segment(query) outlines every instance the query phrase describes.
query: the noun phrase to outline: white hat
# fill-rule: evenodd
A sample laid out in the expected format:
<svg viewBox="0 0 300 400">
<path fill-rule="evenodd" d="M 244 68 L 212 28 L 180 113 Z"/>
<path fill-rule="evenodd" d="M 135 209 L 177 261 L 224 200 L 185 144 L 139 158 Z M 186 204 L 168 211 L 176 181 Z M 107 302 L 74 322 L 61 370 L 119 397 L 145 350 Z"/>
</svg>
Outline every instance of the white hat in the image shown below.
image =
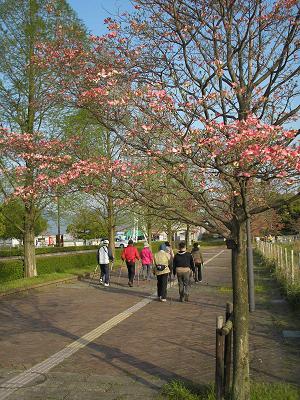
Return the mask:
<svg viewBox="0 0 300 400">
<path fill-rule="evenodd" d="M 144 244 L 144 247 L 149 247 L 149 245 L 146 241 Z"/>
<path fill-rule="evenodd" d="M 109 244 L 109 240 L 105 239 L 104 241 L 103 239 L 103 244 Z"/>
</svg>

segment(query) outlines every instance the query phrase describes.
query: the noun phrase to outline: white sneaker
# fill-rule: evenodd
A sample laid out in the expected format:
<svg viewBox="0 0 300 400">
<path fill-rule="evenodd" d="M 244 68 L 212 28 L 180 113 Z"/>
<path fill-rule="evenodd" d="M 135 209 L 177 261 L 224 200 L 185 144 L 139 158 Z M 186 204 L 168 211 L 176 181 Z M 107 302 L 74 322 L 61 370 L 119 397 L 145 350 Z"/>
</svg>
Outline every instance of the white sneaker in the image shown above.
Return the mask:
<svg viewBox="0 0 300 400">
<path fill-rule="evenodd" d="M 100 278 L 100 282 L 102 283 L 103 282 L 103 278 Z"/>
<path fill-rule="evenodd" d="M 105 283 L 104 286 L 107 287 L 109 286 L 109 283 Z"/>
<path fill-rule="evenodd" d="M 161 298 L 160 301 L 162 302 L 166 302 L 168 300 L 164 299 Z"/>
</svg>

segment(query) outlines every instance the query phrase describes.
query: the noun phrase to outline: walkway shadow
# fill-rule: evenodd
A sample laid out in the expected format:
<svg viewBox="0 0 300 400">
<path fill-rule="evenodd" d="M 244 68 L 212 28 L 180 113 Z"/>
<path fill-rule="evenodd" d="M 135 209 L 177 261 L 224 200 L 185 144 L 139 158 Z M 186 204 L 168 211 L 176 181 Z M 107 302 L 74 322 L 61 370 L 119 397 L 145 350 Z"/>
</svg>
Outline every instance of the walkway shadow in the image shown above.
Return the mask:
<svg viewBox="0 0 300 400">
<path fill-rule="evenodd" d="M 93 343 L 91 343 L 86 346 L 100 354 L 91 354 L 91 356 L 105 362 L 117 370 L 134 379 L 138 382 L 152 389 L 159 390 L 164 383 L 167 383 L 171 380 L 179 380 L 191 385 L 196 385 L 193 381 L 173 372 L 149 362 L 136 357 L 128 353 L 126 353 L 115 347 L 111 347 L 104 345 L 100 345 Z M 144 374 L 150 375 L 153 379 L 153 381 L 147 378 Z M 137 372 L 139 371 L 143 372 L 140 374 Z M 120 365 L 124 363 L 124 366 Z"/>
<path fill-rule="evenodd" d="M 125 285 L 119 284 L 120 285 L 113 284 L 114 286 L 110 285 L 109 287 L 104 287 L 102 284 L 101 286 L 97 284 L 92 284 L 87 281 L 82 281 L 80 282 L 85 282 L 89 284 L 89 286 L 96 290 L 98 290 L 109 293 L 121 294 L 121 293 L 132 296 L 140 298 L 143 298 L 148 297 L 152 295 L 153 291 L 150 291 L 150 290 L 146 292 L 141 290 L 135 290 L 133 286 L 133 288 L 129 288 Z"/>
</svg>

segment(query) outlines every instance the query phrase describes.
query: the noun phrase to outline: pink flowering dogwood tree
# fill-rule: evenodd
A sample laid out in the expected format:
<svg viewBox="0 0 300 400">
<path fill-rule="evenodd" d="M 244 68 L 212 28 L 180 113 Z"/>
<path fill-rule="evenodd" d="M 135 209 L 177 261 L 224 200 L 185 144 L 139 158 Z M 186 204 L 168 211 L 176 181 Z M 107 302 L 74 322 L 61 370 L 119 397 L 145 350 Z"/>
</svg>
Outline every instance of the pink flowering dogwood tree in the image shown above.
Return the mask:
<svg viewBox="0 0 300 400">
<path fill-rule="evenodd" d="M 23 231 L 25 254 L 25 276 L 32 276 L 36 274 L 33 222 L 42 209 L 54 187 L 58 185 L 64 186 L 66 179 L 66 175 L 59 176 L 64 170 L 62 165 L 70 163 L 65 152 L 69 146 L 58 140 L 50 140 L 49 137 L 58 137 L 61 133 L 60 124 L 68 111 L 65 106 L 54 93 L 58 94 L 61 90 L 50 71 L 39 67 L 35 60 L 40 42 L 45 40 L 54 41 L 62 28 L 68 26 L 70 36 L 84 42 L 85 30 L 73 11 L 65 0 L 48 1 L 40 0 L 19 1 L 3 0 L 0 5 L 0 45 L 1 49 L 0 72 L 0 138 L 1 190 L 2 200 L 17 195 L 22 201 L 25 211 L 25 219 Z M 2 128 L 9 128 L 9 131 Z M 37 131 L 42 131 L 44 135 Z"/>
<path fill-rule="evenodd" d="M 179 219 L 193 225 L 201 225 L 231 240 L 234 314 L 234 355 L 233 400 L 249 400 L 248 299 L 247 276 L 245 258 L 245 223 L 249 216 L 282 206 L 282 200 L 267 201 L 258 197 L 254 187 L 263 184 L 280 184 L 290 195 L 288 202 L 298 198 L 297 186 L 299 182 L 299 146 L 294 142 L 298 132 L 294 130 L 284 130 L 281 125 L 296 118 L 300 106 L 294 101 L 299 92 L 295 81 L 299 73 L 297 61 L 299 44 L 299 11 L 296 0 L 271 2 L 253 0 L 247 3 L 241 1 L 167 0 L 136 0 L 136 16 L 125 15 L 118 21 L 107 19 L 109 33 L 102 37 L 92 37 L 90 50 L 84 49 L 79 45 L 59 41 L 54 45 L 41 46 L 40 64 L 51 65 L 61 82 L 62 96 L 76 107 L 88 109 L 103 126 L 119 135 L 131 152 L 132 161 L 128 163 L 129 154 L 123 154 L 126 161 L 119 170 L 124 190 L 134 198 L 173 219 Z M 157 179 L 149 194 L 145 180 L 150 174 Z"/>
<path fill-rule="evenodd" d="M 24 226 L 18 228 L 22 230 L 24 246 L 24 271 L 25 277 L 37 276 L 35 254 L 34 231 L 35 222 L 43 210 L 56 195 L 58 190 L 64 191 L 68 182 L 75 179 L 78 176 L 80 169 L 70 156 L 74 154 L 75 140 L 71 140 L 67 143 L 57 139 L 47 139 L 40 132 L 28 133 L 17 133 L 1 128 L 0 133 L 0 191 L 2 200 L 7 201 L 15 197 L 21 198 L 24 209 Z"/>
</svg>

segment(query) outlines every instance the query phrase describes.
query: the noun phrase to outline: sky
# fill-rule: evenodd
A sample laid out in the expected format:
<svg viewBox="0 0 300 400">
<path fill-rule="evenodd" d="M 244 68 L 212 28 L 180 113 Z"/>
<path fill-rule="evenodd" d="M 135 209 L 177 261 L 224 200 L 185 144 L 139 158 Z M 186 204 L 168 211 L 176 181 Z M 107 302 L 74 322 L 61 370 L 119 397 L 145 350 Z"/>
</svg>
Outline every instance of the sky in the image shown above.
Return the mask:
<svg viewBox="0 0 300 400">
<path fill-rule="evenodd" d="M 80 19 L 84 22 L 88 29 L 94 34 L 102 34 L 106 32 L 105 26 L 103 22 L 104 19 L 110 16 L 127 11 L 134 9 L 130 1 L 131 0 L 67 0 L 72 7 L 77 13 Z"/>
</svg>

